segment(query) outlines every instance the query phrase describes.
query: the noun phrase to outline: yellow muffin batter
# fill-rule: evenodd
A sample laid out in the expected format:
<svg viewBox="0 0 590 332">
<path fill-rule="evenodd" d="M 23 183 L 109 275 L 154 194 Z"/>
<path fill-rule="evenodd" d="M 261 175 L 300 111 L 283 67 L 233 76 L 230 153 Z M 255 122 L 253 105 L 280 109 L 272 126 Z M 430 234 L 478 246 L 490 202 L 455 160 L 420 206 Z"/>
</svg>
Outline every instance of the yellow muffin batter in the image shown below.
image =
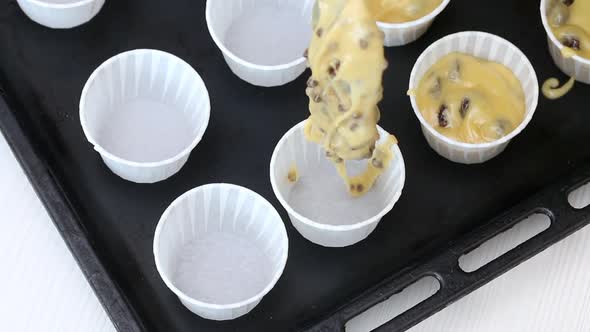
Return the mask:
<svg viewBox="0 0 590 332">
<path fill-rule="evenodd" d="M 306 92 L 310 99 L 309 105 L 311 116 L 306 123 L 305 132 L 307 139 L 321 145 L 325 149 L 327 157 L 335 163 L 340 174 L 345 180 L 352 195 L 362 195 L 370 189 L 378 176 L 389 163 L 391 156 L 385 150 L 395 143 L 395 138 L 390 138 L 385 146 L 374 148 L 379 136 L 376 125 L 380 116 L 377 104 L 382 98 L 382 75 L 387 65 L 384 55 L 383 37 L 367 7 L 366 0 L 317 0 L 314 12 L 313 24 L 314 32 L 307 54 L 312 73 L 307 83 Z M 344 161 L 370 159 L 367 174 L 352 178 L 347 177 Z"/>
<path fill-rule="evenodd" d="M 476 144 L 494 141 L 510 133 L 524 120 L 525 110 L 525 99 L 523 90 L 519 80 L 508 68 L 501 64 L 480 59 L 469 55 L 458 53 L 451 53 L 442 58 L 427 71 L 414 92 L 418 108 L 428 123 L 442 134 L 457 141 Z"/>
<path fill-rule="evenodd" d="M 552 0 L 547 13 L 547 17 L 552 30 L 556 38 L 567 48 L 564 55 L 569 56 L 576 54 L 585 58 L 590 59 L 590 0 Z"/>
<path fill-rule="evenodd" d="M 575 82 L 575 77 L 571 77 L 563 86 L 559 87 L 560 83 L 557 78 L 550 78 L 545 81 L 542 86 L 542 92 L 546 98 L 551 99 L 557 99 L 562 97 L 568 93 L 573 87 Z"/>
<path fill-rule="evenodd" d="M 388 23 L 401 23 L 413 21 L 421 18 L 429 14 L 437 8 L 442 2 L 442 0 L 368 0 L 369 7 L 371 12 L 377 21 Z"/>
</svg>

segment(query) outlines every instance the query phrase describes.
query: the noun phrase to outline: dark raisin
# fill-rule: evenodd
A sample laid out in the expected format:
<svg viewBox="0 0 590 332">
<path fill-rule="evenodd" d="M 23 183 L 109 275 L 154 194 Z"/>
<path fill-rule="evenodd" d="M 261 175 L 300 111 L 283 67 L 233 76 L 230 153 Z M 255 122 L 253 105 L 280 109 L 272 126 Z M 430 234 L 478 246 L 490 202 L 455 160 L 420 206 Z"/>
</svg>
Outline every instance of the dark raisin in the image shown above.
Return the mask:
<svg viewBox="0 0 590 332">
<path fill-rule="evenodd" d="M 359 40 L 359 45 L 361 49 L 367 49 L 369 45 L 369 42 L 365 39 L 364 38 Z"/>
<path fill-rule="evenodd" d="M 303 54 L 303 56 L 307 59 L 309 54 L 309 50 L 310 49 L 306 48 Z"/>
<path fill-rule="evenodd" d="M 383 168 L 383 163 L 382 161 L 375 158 L 373 158 L 371 162 L 372 164 L 375 168 L 379 168 L 379 169 Z"/>
<path fill-rule="evenodd" d="M 449 123 L 448 114 L 448 108 L 447 106 L 443 104 L 440 108 L 439 110 L 438 117 L 438 122 L 439 126 L 444 128 L 448 127 Z"/>
<path fill-rule="evenodd" d="M 325 151 L 325 155 L 327 158 L 331 158 L 335 156 L 334 155 L 331 151 Z"/>
<path fill-rule="evenodd" d="M 353 119 L 360 119 L 362 117 L 362 113 L 360 112 L 354 112 L 352 116 Z"/>
<path fill-rule="evenodd" d="M 338 157 L 334 159 L 334 162 L 337 163 L 342 163 L 343 161 L 343 159 L 339 157 Z"/>
<path fill-rule="evenodd" d="M 345 107 L 343 104 L 339 104 L 338 107 L 338 111 L 343 113 L 347 111 L 346 105 Z"/>
<path fill-rule="evenodd" d="M 438 98 L 439 97 L 441 93 L 442 85 L 441 79 L 442 78 L 438 77 L 434 80 L 434 84 L 429 88 L 429 94 L 431 94 L 434 98 Z"/>
<path fill-rule="evenodd" d="M 313 95 L 312 98 L 314 102 L 319 103 L 322 101 L 322 98 L 320 94 L 318 93 L 317 93 Z"/>
<path fill-rule="evenodd" d="M 316 80 L 312 78 L 314 77 L 310 77 L 307 82 L 307 86 L 311 88 L 317 87 L 319 84 L 320 83 Z"/>
<path fill-rule="evenodd" d="M 354 192 L 356 187 L 354 184 L 350 184 L 349 188 L 351 192 Z"/>
<path fill-rule="evenodd" d="M 469 109 L 470 105 L 470 99 L 468 98 L 464 98 L 461 103 L 460 112 L 461 117 L 464 118 L 466 115 Z"/>
<path fill-rule="evenodd" d="M 319 131 L 323 134 L 327 133 L 326 132 L 323 128 L 319 128 Z"/>
<path fill-rule="evenodd" d="M 318 28 L 316 31 L 316 35 L 319 37 L 322 37 L 323 33 L 323 29 L 322 28 Z"/>
<path fill-rule="evenodd" d="M 460 79 L 460 74 L 461 66 L 459 61 L 455 61 L 452 66 L 448 74 L 448 78 L 451 80 L 456 81 L 459 79 Z"/>
<path fill-rule="evenodd" d="M 567 6 L 571 6 L 574 2 L 574 0 L 562 0 L 562 3 Z"/>
<path fill-rule="evenodd" d="M 330 66 L 328 69 L 328 73 L 331 78 L 334 78 L 336 75 L 336 71 L 334 67 Z"/>
<path fill-rule="evenodd" d="M 562 41 L 563 45 L 567 47 L 571 48 L 575 50 L 580 50 L 580 40 L 572 36 L 566 36 Z"/>
<path fill-rule="evenodd" d="M 350 126 L 350 130 L 352 131 L 354 131 L 359 127 L 358 123 L 354 122 L 356 123 L 352 123 Z"/>
<path fill-rule="evenodd" d="M 364 188 L 365 187 L 361 184 L 359 184 L 356 186 L 356 190 L 360 193 L 361 192 L 363 192 Z"/>
</svg>

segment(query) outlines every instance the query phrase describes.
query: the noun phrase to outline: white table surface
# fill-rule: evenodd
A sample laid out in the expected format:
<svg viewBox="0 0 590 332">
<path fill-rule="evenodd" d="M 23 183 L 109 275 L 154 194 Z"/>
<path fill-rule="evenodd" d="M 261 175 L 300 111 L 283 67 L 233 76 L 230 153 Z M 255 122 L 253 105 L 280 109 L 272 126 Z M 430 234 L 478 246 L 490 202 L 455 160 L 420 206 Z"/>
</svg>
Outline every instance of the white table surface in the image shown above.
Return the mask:
<svg viewBox="0 0 590 332">
<path fill-rule="evenodd" d="M 0 331 L 76 331 L 114 331 L 114 327 L 103 310 L 5 142 L 4 138 L 0 135 L 0 237 L 0 261 L 2 265 L 0 276 Z M 412 332 L 460 331 L 533 331 L 537 332 L 548 331 L 590 331 L 590 228 L 587 227 L 488 284 L 411 329 Z M 365 331 L 377 325 L 411 298 L 426 289 L 418 289 L 412 294 L 404 294 L 361 318 L 354 323 L 355 331 Z M 503 242 L 491 247 L 485 255 L 492 255 L 503 246 Z"/>
</svg>

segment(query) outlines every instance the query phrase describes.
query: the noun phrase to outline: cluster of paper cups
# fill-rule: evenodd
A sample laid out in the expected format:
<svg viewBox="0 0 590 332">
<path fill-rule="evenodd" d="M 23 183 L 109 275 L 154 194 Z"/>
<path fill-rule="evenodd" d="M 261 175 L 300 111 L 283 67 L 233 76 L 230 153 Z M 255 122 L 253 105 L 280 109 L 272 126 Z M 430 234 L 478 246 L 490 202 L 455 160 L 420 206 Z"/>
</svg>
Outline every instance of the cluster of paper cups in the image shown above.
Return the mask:
<svg viewBox="0 0 590 332">
<path fill-rule="evenodd" d="M 17 0 L 18 4 L 26 15 L 32 20 L 46 27 L 57 29 L 61 29 L 72 28 L 83 24 L 91 20 L 101 9 L 106 0 L 64 0 L 60 1 L 50 0 Z"/>
<path fill-rule="evenodd" d="M 205 318 L 217 320 L 233 319 L 250 312 L 280 279 L 287 260 L 288 240 L 283 221 L 270 203 L 253 191 L 230 184 L 209 184 L 194 189 L 177 198 L 163 214 L 156 228 L 153 247 L 156 267 L 165 283 L 189 310 Z M 164 180 L 179 171 L 203 136 L 209 121 L 210 107 L 209 95 L 201 77 L 188 63 L 169 53 L 146 49 L 125 52 L 106 61 L 93 72 L 83 89 L 80 102 L 80 121 L 85 135 L 111 171 L 124 179 L 139 183 L 151 183 Z M 320 146 L 306 140 L 304 133 L 305 120 L 289 130 L 277 144 L 270 162 L 270 181 L 275 194 L 299 233 L 311 242 L 328 247 L 342 247 L 352 245 L 366 238 L 400 198 L 405 182 L 405 163 L 398 145 L 391 146 L 392 162 L 365 196 L 356 199 L 348 194 L 347 188 Z M 212 38 L 222 51 L 228 65 L 237 76 L 255 85 L 272 86 L 285 84 L 300 75 L 306 68 L 303 50 L 309 41 L 311 12 L 315 0 L 208 0 L 206 12 L 207 22 Z M 414 89 L 426 71 L 441 57 L 451 52 L 461 52 L 504 64 L 512 70 L 521 82 L 526 96 L 526 120 L 513 132 L 496 142 L 485 144 L 467 144 L 453 141 L 440 134 L 425 121 L 412 96 L 412 103 L 427 141 L 439 154 L 453 161 L 464 163 L 484 162 L 500 153 L 512 139 L 522 131 L 532 118 L 538 100 L 538 84 L 534 70 L 522 52 L 506 40 L 482 32 L 465 32 L 448 36 L 431 45 L 418 59 L 410 77 L 410 89 Z M 413 41 L 425 32 L 434 19 L 450 2 L 445 0 L 435 11 L 419 20 L 405 24 L 378 24 L 385 32 L 386 46 L 400 45 Z M 66 27 L 82 23 L 97 13 L 104 1 L 77 1 L 63 8 L 85 7 L 77 21 L 70 18 L 49 22 L 25 6 L 43 3 L 37 0 L 19 0 L 28 15 L 35 20 L 51 27 Z M 296 46 L 275 52 L 243 43 L 242 37 L 260 34 L 264 29 L 278 29 L 276 36 L 265 42 L 271 45 L 291 35 Z M 364 172 L 368 161 L 346 161 L 347 171 L 353 175 Z M 390 134 L 378 127 L 381 143 Z M 294 167 L 299 175 L 295 181 L 288 176 Z M 294 24 L 272 25 L 275 20 Z"/>
<path fill-rule="evenodd" d="M 571 57 L 567 57 L 562 54 L 562 50 L 565 46 L 556 38 L 552 31 L 548 21 L 547 15 L 551 1 L 549 0 L 541 0 L 540 10 L 542 22 L 547 35 L 549 51 L 556 65 L 567 75 L 574 78 L 578 81 L 583 83 L 590 84 L 590 60 L 577 55 Z"/>
<path fill-rule="evenodd" d="M 221 51 L 229 67 L 235 75 L 252 84 L 266 87 L 283 85 L 292 81 L 302 74 L 306 67 L 306 59 L 302 57 L 312 35 L 311 20 L 312 12 L 315 0 L 208 0 L 206 7 L 206 20 L 211 37 Z M 451 0 L 443 0 L 439 6 L 429 14 L 414 21 L 396 24 L 381 22 L 377 22 L 378 27 L 385 33 L 384 46 L 401 46 L 416 40 L 425 33 L 439 14 L 446 8 Z"/>
</svg>

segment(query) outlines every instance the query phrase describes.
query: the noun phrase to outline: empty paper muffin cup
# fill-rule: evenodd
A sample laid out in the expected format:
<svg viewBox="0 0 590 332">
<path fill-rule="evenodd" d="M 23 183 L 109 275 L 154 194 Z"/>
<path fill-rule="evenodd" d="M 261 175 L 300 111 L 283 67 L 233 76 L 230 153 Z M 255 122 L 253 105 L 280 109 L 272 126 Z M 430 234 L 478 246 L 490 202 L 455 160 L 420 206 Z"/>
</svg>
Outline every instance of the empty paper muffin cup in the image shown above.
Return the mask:
<svg viewBox="0 0 590 332">
<path fill-rule="evenodd" d="M 274 286 L 280 277 L 286 264 L 288 248 L 288 240 L 284 225 L 278 213 L 269 202 L 254 192 L 245 188 L 228 184 L 210 184 L 193 189 L 176 199 L 163 214 L 156 228 L 153 247 L 156 267 L 166 285 L 190 311 L 204 318 L 216 320 L 227 320 L 237 318 L 251 311 Z"/>
<path fill-rule="evenodd" d="M 210 105 L 208 93 L 204 83 L 196 71 L 188 64 L 174 55 L 155 50 L 135 50 L 120 54 L 108 60 L 92 73 L 83 90 L 80 102 L 80 118 L 82 127 L 87 139 L 114 173 L 127 180 L 139 183 L 151 183 L 163 180 L 178 172 L 186 162 L 191 152 L 200 141 L 208 124 L 210 113 Z"/>
<path fill-rule="evenodd" d="M 91 20 L 101 9 L 106 0 L 17 0 L 18 4 L 28 17 L 35 22 L 47 27 L 57 29 L 63 29 L 75 27 L 83 24 Z"/>
<path fill-rule="evenodd" d="M 522 132 L 532 119 L 538 103 L 539 90 L 537 77 L 533 67 L 527 58 L 516 46 L 504 39 L 488 33 L 480 32 L 460 32 L 440 39 L 425 50 L 418 59 L 411 73 L 409 89 L 413 90 L 417 88 L 424 74 L 442 57 L 453 52 L 459 52 L 502 64 L 508 67 L 520 81 L 525 95 L 525 116 L 523 122 L 509 134 L 493 142 L 477 144 L 459 142 L 449 138 L 440 133 L 427 122 L 420 111 L 415 96 L 410 96 L 412 107 L 421 124 L 423 134 L 431 147 L 440 155 L 454 162 L 468 164 L 482 163 L 493 158 L 502 152 L 513 138 Z"/>
<path fill-rule="evenodd" d="M 394 156 L 389 167 L 378 179 L 372 189 L 362 197 L 354 198 L 348 193 L 346 184 L 339 176 L 332 162 L 326 158 L 324 149 L 317 144 L 308 141 L 304 134 L 305 121 L 295 126 L 284 135 L 277 145 L 272 156 L 270 167 L 271 183 L 276 196 L 288 213 L 293 225 L 309 241 L 327 247 L 343 247 L 352 245 L 364 239 L 376 228 L 382 217 L 390 211 L 401 196 L 405 181 L 405 166 L 401 152 L 396 144 L 392 148 Z M 367 160 L 347 162 L 347 170 L 352 175 L 359 174 L 367 168 Z M 295 167 L 298 174 L 296 183 L 291 181 L 289 174 Z M 384 141 L 389 134 L 379 127 L 380 141 Z"/>
<path fill-rule="evenodd" d="M 209 31 L 213 40 L 221 50 L 226 61 L 233 73 L 242 79 L 254 85 L 267 87 L 283 85 L 296 79 L 306 68 L 306 59 L 302 56 L 310 41 L 312 32 L 311 23 L 311 14 L 314 0 L 208 0 L 206 6 L 206 19 Z"/>
<path fill-rule="evenodd" d="M 563 55 L 561 51 L 565 46 L 557 39 L 552 31 L 548 21 L 547 14 L 549 9 L 550 1 L 548 0 L 542 0 L 540 10 L 543 25 L 547 34 L 549 51 L 555 63 L 560 69 L 563 72 L 570 77 L 574 77 L 577 81 L 590 84 L 590 60 L 577 55 L 568 58 Z"/>
<path fill-rule="evenodd" d="M 429 14 L 413 21 L 401 23 L 395 23 L 377 22 L 377 26 L 385 33 L 384 46 L 388 47 L 405 45 L 415 41 L 425 33 L 432 24 L 437 16 L 446 8 L 450 1 L 451 0 L 443 0 L 441 4 Z"/>
</svg>

